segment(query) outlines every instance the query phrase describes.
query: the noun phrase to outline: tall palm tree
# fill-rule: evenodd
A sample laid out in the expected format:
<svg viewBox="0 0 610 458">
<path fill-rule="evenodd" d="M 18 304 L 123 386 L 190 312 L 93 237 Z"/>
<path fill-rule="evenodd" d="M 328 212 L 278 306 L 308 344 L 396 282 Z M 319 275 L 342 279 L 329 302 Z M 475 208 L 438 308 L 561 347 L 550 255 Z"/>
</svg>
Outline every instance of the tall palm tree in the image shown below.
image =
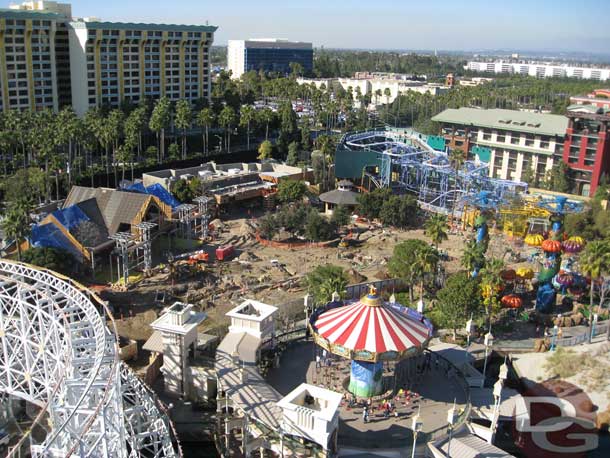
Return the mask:
<svg viewBox="0 0 610 458">
<path fill-rule="evenodd" d="M 270 123 L 272 123 L 275 117 L 274 113 L 270 108 L 266 107 L 259 112 L 260 119 L 262 124 L 265 124 L 265 140 L 268 140 L 269 131 L 269 127 Z"/>
<path fill-rule="evenodd" d="M 212 125 L 214 121 L 214 115 L 213 111 L 209 108 L 203 108 L 197 115 L 196 121 L 198 126 L 202 127 L 202 137 L 203 143 L 204 153 L 207 154 L 209 150 L 209 129 Z"/>
<path fill-rule="evenodd" d="M 420 299 L 423 300 L 425 279 L 427 275 L 434 273 L 438 264 L 439 258 L 437 250 L 431 246 L 426 244 L 426 245 L 419 248 L 416 253 L 415 266 L 420 282 Z"/>
<path fill-rule="evenodd" d="M 237 117 L 233 108 L 229 106 L 225 106 L 222 110 L 219 116 L 219 124 L 224 128 L 225 132 L 225 143 L 227 146 L 227 152 L 230 153 L 230 143 L 231 131 L 237 120 Z"/>
<path fill-rule="evenodd" d="M 485 265 L 481 270 L 480 275 L 481 287 L 487 294 L 484 295 L 484 301 L 485 311 L 489 321 L 491 319 L 491 314 L 497 303 L 497 291 L 502 287 L 502 279 L 501 274 L 505 267 L 504 262 L 500 259 L 493 258 L 486 260 Z"/>
<path fill-rule="evenodd" d="M 250 105 L 243 105 L 240 111 L 240 126 L 246 127 L 247 139 L 247 146 L 248 152 L 250 149 L 250 130 L 251 124 L 255 119 L 256 113 L 254 107 Z"/>
<path fill-rule="evenodd" d="M 476 272 L 480 267 L 484 265 L 485 259 L 483 251 L 483 247 L 474 240 L 469 240 L 466 244 L 463 250 L 461 261 L 461 264 L 471 272 L 473 276 L 476 276 Z"/>
<path fill-rule="evenodd" d="M 27 196 L 24 196 L 13 202 L 10 202 L 6 210 L 4 218 L 2 221 L 2 228 L 8 238 L 14 239 L 17 248 L 18 260 L 21 261 L 22 254 L 21 249 L 21 240 L 26 237 L 30 230 L 30 220 L 29 216 L 30 206 L 29 200 Z"/>
<path fill-rule="evenodd" d="M 579 264 L 582 271 L 591 277 L 590 296 L 590 310 L 593 309 L 595 283 L 601 276 L 610 272 L 610 242 L 606 241 L 594 241 L 587 244 L 579 259 Z"/>
<path fill-rule="evenodd" d="M 424 226 L 425 234 L 430 237 L 436 249 L 438 249 L 439 244 L 443 241 L 448 239 L 447 228 L 447 220 L 445 216 L 440 214 L 434 214 L 425 222 Z"/>
</svg>

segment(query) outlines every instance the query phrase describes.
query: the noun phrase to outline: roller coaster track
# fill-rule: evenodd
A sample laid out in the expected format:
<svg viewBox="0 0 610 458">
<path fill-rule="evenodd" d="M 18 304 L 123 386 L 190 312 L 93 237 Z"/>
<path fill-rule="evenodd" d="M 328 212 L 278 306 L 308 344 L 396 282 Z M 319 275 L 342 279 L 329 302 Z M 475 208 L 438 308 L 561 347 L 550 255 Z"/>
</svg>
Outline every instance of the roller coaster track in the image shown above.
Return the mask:
<svg viewBox="0 0 610 458">
<path fill-rule="evenodd" d="M 40 407 L 41 412 L 33 423 L 41 423 L 46 416 L 49 430 L 43 443 L 35 443 L 29 435 L 32 457 L 180 457 L 181 451 L 173 427 L 162 405 L 150 390 L 118 359 L 118 340 L 114 322 L 103 301 L 87 289 L 70 279 L 44 269 L 0 259 L 0 392 L 26 400 Z M 8 454 L 17 454 L 25 442 L 26 436 Z"/>
</svg>

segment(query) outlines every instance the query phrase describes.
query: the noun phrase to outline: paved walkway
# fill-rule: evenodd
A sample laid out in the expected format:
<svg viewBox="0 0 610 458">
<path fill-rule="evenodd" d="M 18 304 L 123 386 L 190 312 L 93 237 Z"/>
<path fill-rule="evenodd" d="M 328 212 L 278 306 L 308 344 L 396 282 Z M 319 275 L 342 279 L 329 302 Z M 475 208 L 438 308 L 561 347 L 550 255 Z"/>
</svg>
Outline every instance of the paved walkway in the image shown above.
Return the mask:
<svg viewBox="0 0 610 458">
<path fill-rule="evenodd" d="M 465 407 L 466 397 L 459 385 L 449 378 L 444 369 L 435 369 L 433 364 L 428 372 L 419 376 L 415 381 L 405 382 L 415 394 L 408 402 L 405 395 L 393 399 L 396 408 L 390 417 L 385 417 L 379 401 L 374 402 L 370 411 L 368 424 L 362 421 L 363 405 L 349 406 L 347 401 L 342 402 L 340 409 L 339 445 L 360 448 L 384 448 L 403 447 L 412 443 L 411 423 L 413 415 L 419 411 L 424 433 L 436 430 L 447 425 L 447 413 L 455 399 L 457 412 Z M 326 385 L 331 389 L 339 391 L 343 381 L 349 376 L 349 361 L 335 359 L 328 376 L 324 376 L 327 368 L 316 370 L 314 359 L 314 344 L 310 341 L 293 344 L 283 353 L 279 368 L 270 370 L 267 378 L 270 384 L 282 394 L 286 394 L 304 381 L 322 386 Z"/>
</svg>

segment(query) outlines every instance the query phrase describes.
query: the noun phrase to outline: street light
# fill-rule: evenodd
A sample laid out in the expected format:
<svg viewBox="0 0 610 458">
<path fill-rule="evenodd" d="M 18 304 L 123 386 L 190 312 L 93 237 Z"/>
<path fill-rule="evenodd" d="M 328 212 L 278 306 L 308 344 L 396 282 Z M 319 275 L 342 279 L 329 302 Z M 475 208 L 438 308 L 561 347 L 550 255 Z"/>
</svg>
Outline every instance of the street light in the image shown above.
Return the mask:
<svg viewBox="0 0 610 458">
<path fill-rule="evenodd" d="M 596 313 L 594 313 L 592 319 L 590 336 L 589 337 L 589 343 L 591 343 L 594 336 L 595 328 L 596 325 L 598 321 L 598 314 Z"/>
<path fill-rule="evenodd" d="M 450 457 L 450 449 L 452 437 L 453 426 L 457 420 L 457 414 L 455 406 L 455 399 L 453 405 L 448 411 L 447 420 L 449 427 L 449 435 L 447 447 L 447 457 Z"/>
<path fill-rule="evenodd" d="M 470 343 L 470 339 L 472 334 L 474 330 L 474 325 L 472 317 L 472 313 L 471 315 L 471 318 L 467 321 L 466 325 L 467 343 L 467 348 L 469 347 Z"/>
<path fill-rule="evenodd" d="M 558 332 L 559 329 L 557 325 L 554 325 L 553 330 L 552 342 L 551 343 L 550 351 L 554 351 L 555 349 Z"/>
<path fill-rule="evenodd" d="M 419 410 L 418 413 L 414 416 L 412 420 L 413 442 L 413 446 L 412 451 L 411 458 L 415 457 L 416 444 L 417 438 L 418 433 L 423 429 L 423 424 L 420 420 L 419 415 Z"/>
<path fill-rule="evenodd" d="M 483 374 L 483 378 L 481 384 L 481 388 L 483 388 L 485 382 L 488 353 L 493 344 L 494 337 L 493 336 L 490 331 L 484 336 L 485 353 L 484 364 Z"/>
</svg>

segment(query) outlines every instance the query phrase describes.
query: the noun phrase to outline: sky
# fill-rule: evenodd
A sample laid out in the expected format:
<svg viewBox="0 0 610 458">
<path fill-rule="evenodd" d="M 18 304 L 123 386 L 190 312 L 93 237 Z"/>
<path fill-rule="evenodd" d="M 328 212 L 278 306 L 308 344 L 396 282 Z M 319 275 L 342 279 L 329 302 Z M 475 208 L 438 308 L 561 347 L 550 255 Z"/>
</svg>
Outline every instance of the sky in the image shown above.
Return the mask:
<svg viewBox="0 0 610 458">
<path fill-rule="evenodd" d="M 459 50 L 467 51 L 493 49 L 547 51 L 575 51 L 610 54 L 610 28 L 607 21 L 610 16 L 610 0 L 347 0 L 83 0 L 72 0 L 73 16 L 95 16 L 104 20 L 138 22 L 161 22 L 183 24 L 209 24 L 219 26 L 214 44 L 225 45 L 228 39 L 266 38 L 271 37 L 314 42 L 314 46 L 332 48 Z M 7 6 L 11 1 L 0 0 L 0 5 Z"/>
</svg>

